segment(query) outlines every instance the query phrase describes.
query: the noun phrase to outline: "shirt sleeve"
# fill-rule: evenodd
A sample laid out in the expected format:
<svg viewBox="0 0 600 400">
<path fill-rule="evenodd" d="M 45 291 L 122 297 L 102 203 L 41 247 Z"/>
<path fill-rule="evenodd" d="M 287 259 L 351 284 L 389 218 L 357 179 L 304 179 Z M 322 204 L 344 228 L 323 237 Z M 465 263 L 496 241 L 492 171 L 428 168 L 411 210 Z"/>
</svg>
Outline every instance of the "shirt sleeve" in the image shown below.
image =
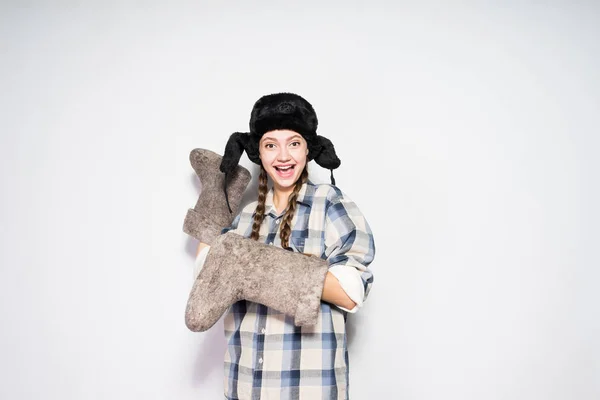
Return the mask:
<svg viewBox="0 0 600 400">
<path fill-rule="evenodd" d="M 375 247 L 373 235 L 369 225 L 361 212 L 353 201 L 343 194 L 339 194 L 327 207 L 324 229 L 325 249 L 325 255 L 329 265 L 329 269 L 339 281 L 347 295 L 358 305 L 351 310 L 347 310 L 341 307 L 344 311 L 355 312 L 361 307 L 368 296 L 373 282 L 373 274 L 369 266 L 375 257 Z"/>
<path fill-rule="evenodd" d="M 228 231 L 235 230 L 237 229 L 241 218 L 241 213 L 239 213 L 234 219 L 231 224 L 230 226 L 226 227 L 221 230 L 221 234 L 224 234 L 228 232 Z"/>
<path fill-rule="evenodd" d="M 364 296 L 364 287 L 360 272 L 355 268 L 351 266 L 338 264 L 340 265 L 335 265 L 329 268 L 329 270 L 338 280 L 342 288 L 353 302 L 357 305 L 350 310 L 340 306 L 335 305 L 348 313 L 356 313 L 360 307 L 362 307 Z"/>
</svg>

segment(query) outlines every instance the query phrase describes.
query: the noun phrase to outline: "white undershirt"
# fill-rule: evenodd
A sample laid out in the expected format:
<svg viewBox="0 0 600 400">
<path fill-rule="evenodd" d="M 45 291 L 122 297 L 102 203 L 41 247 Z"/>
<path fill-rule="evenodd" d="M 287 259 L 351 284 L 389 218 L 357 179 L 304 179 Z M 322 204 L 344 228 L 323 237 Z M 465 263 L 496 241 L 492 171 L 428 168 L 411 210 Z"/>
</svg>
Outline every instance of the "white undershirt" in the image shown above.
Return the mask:
<svg viewBox="0 0 600 400">
<path fill-rule="evenodd" d="M 342 288 L 351 300 L 357 304 L 353 309 L 349 310 L 343 307 L 335 305 L 339 308 L 350 313 L 356 313 L 363 304 L 364 294 L 364 288 L 360 273 L 356 268 L 345 265 L 336 265 L 328 269 L 338 280 Z M 194 279 L 198 276 L 203 266 L 210 247 L 206 245 L 198 254 L 195 261 L 194 272 Z"/>
</svg>

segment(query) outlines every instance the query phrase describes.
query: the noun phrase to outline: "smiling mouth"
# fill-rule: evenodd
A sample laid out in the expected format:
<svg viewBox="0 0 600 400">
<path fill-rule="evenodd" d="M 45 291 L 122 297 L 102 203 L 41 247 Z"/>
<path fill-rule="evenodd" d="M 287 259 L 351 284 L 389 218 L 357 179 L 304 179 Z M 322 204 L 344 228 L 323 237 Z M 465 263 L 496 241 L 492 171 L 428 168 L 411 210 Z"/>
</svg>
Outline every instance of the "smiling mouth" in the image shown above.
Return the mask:
<svg viewBox="0 0 600 400">
<path fill-rule="evenodd" d="M 294 165 L 290 165 L 292 166 L 280 167 L 275 166 L 274 168 L 278 171 L 284 172 L 288 171 L 293 170 L 295 166 Z"/>
</svg>

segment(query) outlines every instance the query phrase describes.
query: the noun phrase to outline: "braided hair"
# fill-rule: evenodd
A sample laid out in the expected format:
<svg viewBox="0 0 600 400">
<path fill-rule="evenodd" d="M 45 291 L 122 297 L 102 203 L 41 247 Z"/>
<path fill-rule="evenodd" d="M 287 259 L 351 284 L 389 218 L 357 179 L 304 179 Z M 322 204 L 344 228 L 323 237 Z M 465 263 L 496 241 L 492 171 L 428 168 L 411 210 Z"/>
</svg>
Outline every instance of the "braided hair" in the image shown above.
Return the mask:
<svg viewBox="0 0 600 400">
<path fill-rule="evenodd" d="M 307 166 L 305 166 L 299 178 L 296 182 L 293 190 L 288 199 L 288 206 L 282 220 L 280 231 L 281 244 L 283 248 L 289 248 L 289 240 L 291 233 L 291 222 L 296 211 L 297 199 L 299 193 L 304 183 L 308 182 L 308 171 Z M 267 184 L 268 180 L 268 176 L 266 171 L 261 164 L 261 172 L 259 177 L 258 202 L 253 222 L 252 231 L 250 238 L 254 240 L 258 240 L 259 236 L 260 227 L 265 216 L 265 203 L 268 190 Z"/>
<path fill-rule="evenodd" d="M 266 171 L 261 164 L 261 172 L 259 176 L 258 197 L 258 202 L 255 213 L 252 228 L 252 232 L 250 238 L 254 240 L 258 240 L 259 236 L 260 227 L 264 219 L 266 195 L 267 195 L 268 189 L 267 182 L 268 184 L 268 176 Z"/>
</svg>

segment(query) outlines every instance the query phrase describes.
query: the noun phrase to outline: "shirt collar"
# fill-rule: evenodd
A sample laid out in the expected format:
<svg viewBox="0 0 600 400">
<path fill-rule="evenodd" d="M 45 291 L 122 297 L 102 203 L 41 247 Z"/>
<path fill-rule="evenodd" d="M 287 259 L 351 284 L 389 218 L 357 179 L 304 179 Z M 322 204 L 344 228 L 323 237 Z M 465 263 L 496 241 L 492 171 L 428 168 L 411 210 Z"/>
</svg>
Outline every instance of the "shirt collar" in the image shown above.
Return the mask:
<svg viewBox="0 0 600 400">
<path fill-rule="evenodd" d="M 315 190 L 315 185 L 309 180 L 303 184 L 298 194 L 297 199 L 297 203 L 307 207 L 311 207 L 313 202 L 313 197 Z M 275 216 L 278 216 L 273 202 L 273 187 L 268 192 L 265 199 L 265 215 L 271 213 Z M 252 215 L 253 217 L 256 212 L 256 209 Z"/>
</svg>

